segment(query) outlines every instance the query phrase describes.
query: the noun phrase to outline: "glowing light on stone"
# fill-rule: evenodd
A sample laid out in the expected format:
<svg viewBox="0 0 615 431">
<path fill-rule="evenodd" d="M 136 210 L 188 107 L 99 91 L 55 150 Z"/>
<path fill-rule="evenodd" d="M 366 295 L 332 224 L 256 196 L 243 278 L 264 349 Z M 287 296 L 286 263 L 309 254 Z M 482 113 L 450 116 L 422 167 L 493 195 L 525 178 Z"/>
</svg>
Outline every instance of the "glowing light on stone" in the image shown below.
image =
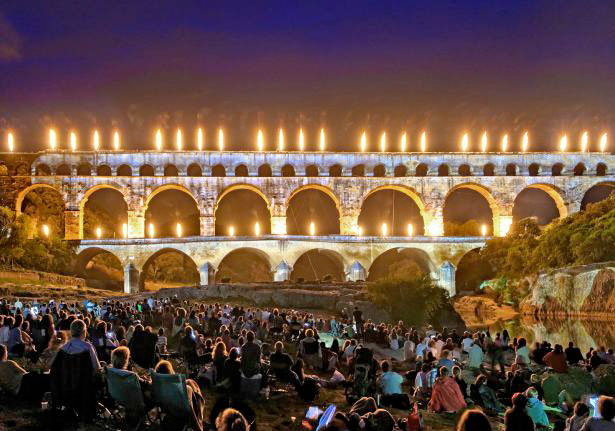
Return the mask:
<svg viewBox="0 0 615 431">
<path fill-rule="evenodd" d="M 222 128 L 221 127 L 218 131 L 218 145 L 219 151 L 223 151 L 224 149 L 224 132 Z"/>
<path fill-rule="evenodd" d="M 94 151 L 98 151 L 100 147 L 100 138 L 98 130 L 94 130 L 93 135 L 93 147 Z"/>
<path fill-rule="evenodd" d="M 14 136 L 12 132 L 8 132 L 7 137 L 7 145 L 9 153 L 14 151 Z"/>
<path fill-rule="evenodd" d="M 326 146 L 325 135 L 325 129 L 323 128 L 321 128 L 320 132 L 319 143 L 320 151 L 325 151 Z"/>
<path fill-rule="evenodd" d="M 461 148 L 462 152 L 466 152 L 468 150 L 469 144 L 469 138 L 468 133 L 464 133 L 462 137 L 461 144 Z"/>
<path fill-rule="evenodd" d="M 588 149 L 589 139 L 588 132 L 586 131 L 584 131 L 581 136 L 581 150 L 582 152 L 586 152 Z"/>
<path fill-rule="evenodd" d="M 202 128 L 198 128 L 197 131 L 197 147 L 198 151 L 202 151 L 204 146 L 204 137 L 203 130 Z"/>
<path fill-rule="evenodd" d="M 357 229 L 357 235 L 359 236 L 363 236 L 363 228 L 360 226 L 358 226 Z"/>
<path fill-rule="evenodd" d="M 600 140 L 600 151 L 602 152 L 606 151 L 607 145 L 607 141 L 608 139 L 607 134 L 606 132 L 602 134 Z"/>
<path fill-rule="evenodd" d="M 148 233 L 150 238 L 154 238 L 155 234 L 155 228 L 153 223 L 149 223 L 148 228 Z"/>
<path fill-rule="evenodd" d="M 126 223 L 125 222 L 122 226 L 122 234 L 124 238 L 127 238 L 128 236 L 128 227 Z"/>
<path fill-rule="evenodd" d="M 501 151 L 503 152 L 507 152 L 509 143 L 509 138 L 508 134 L 504 134 L 502 138 L 501 147 Z"/>
<path fill-rule="evenodd" d="M 177 237 L 182 237 L 182 227 L 181 223 L 177 223 L 176 226 L 176 233 Z"/>
<path fill-rule="evenodd" d="M 235 230 L 234 226 L 230 226 L 229 229 L 229 236 L 233 237 L 234 235 L 235 237 Z"/>
<path fill-rule="evenodd" d="M 521 148 L 522 152 L 527 152 L 529 148 L 529 134 L 527 131 L 523 133 L 522 139 L 522 143 Z"/>
<path fill-rule="evenodd" d="M 181 129 L 178 128 L 176 134 L 176 145 L 177 151 L 181 151 L 183 146 L 182 133 Z"/>
<path fill-rule="evenodd" d="M 400 151 L 402 152 L 406 152 L 407 146 L 407 136 L 406 132 L 403 132 L 400 139 Z"/>
<path fill-rule="evenodd" d="M 360 139 L 360 148 L 361 152 L 365 152 L 367 148 L 367 136 L 365 131 L 363 131 L 363 132 Z"/>
<path fill-rule="evenodd" d="M 118 151 L 120 148 L 120 136 L 118 131 L 116 130 L 113 135 L 113 147 L 115 151 Z"/>
<path fill-rule="evenodd" d="M 258 222 L 256 222 L 254 227 L 255 235 L 256 236 L 260 236 L 260 226 Z"/>
<path fill-rule="evenodd" d="M 257 145 L 258 151 L 263 151 L 264 149 L 264 140 L 263 133 L 261 129 L 259 129 L 257 133 Z"/>
<path fill-rule="evenodd" d="M 102 231 L 101 227 L 97 227 L 96 230 L 96 236 L 99 240 L 102 236 Z"/>
<path fill-rule="evenodd" d="M 559 144 L 560 151 L 565 152 L 567 149 L 568 143 L 568 139 L 567 135 L 563 135 L 560 139 L 560 146 Z"/>
<path fill-rule="evenodd" d="M 50 233 L 50 229 L 48 225 L 47 224 L 43 224 L 42 227 L 42 232 L 45 237 L 49 237 Z"/>
<path fill-rule="evenodd" d="M 381 134 L 380 143 L 380 148 L 381 152 L 385 152 L 386 150 L 386 132 L 384 132 Z"/>
<path fill-rule="evenodd" d="M 387 223 L 382 223 L 381 228 L 381 234 L 384 238 L 385 237 L 388 235 L 388 227 Z"/>
<path fill-rule="evenodd" d="M 427 136 L 425 131 L 424 130 L 421 134 L 420 139 L 420 147 L 422 152 L 426 152 L 427 146 Z"/>
<path fill-rule="evenodd" d="M 162 134 L 161 129 L 158 129 L 155 136 L 155 145 L 157 150 L 160 151 L 162 150 L 163 143 L 162 138 Z"/>
<path fill-rule="evenodd" d="M 410 222 L 407 226 L 407 236 L 412 237 L 413 235 L 413 226 Z"/>
<path fill-rule="evenodd" d="M 482 133 L 481 140 L 481 150 L 482 152 L 486 152 L 488 148 L 488 136 L 486 131 Z"/>
<path fill-rule="evenodd" d="M 278 138 L 278 151 L 284 151 L 285 144 L 284 139 L 284 132 L 282 128 L 279 129 Z"/>
<path fill-rule="evenodd" d="M 49 132 L 49 145 L 51 149 L 51 150 L 55 150 L 57 146 L 57 137 L 56 133 L 54 129 L 50 129 Z"/>
<path fill-rule="evenodd" d="M 309 232 L 310 236 L 314 236 L 316 231 L 315 228 L 315 223 L 313 222 L 311 222 L 309 226 Z"/>
<path fill-rule="evenodd" d="M 299 151 L 304 151 L 305 145 L 305 140 L 303 130 L 301 127 L 299 130 Z"/>
<path fill-rule="evenodd" d="M 484 223 L 481 227 L 481 234 L 482 236 L 486 236 L 487 234 L 487 227 Z"/>
<path fill-rule="evenodd" d="M 510 228 L 512 224 L 512 217 L 504 217 L 506 218 L 501 218 L 500 223 L 500 236 L 502 236 L 503 237 L 507 235 L 510 230 Z"/>
<path fill-rule="evenodd" d="M 70 139 L 70 146 L 72 151 L 76 151 L 77 147 L 77 137 L 75 132 L 73 131 L 71 131 L 69 137 L 70 135 L 69 141 Z"/>
</svg>

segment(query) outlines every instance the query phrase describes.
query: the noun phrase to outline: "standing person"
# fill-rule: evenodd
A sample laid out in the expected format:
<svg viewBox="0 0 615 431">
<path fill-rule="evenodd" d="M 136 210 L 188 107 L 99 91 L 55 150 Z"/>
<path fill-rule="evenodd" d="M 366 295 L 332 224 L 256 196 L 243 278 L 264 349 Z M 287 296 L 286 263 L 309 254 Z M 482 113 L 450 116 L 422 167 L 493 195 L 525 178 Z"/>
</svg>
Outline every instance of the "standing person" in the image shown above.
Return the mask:
<svg viewBox="0 0 615 431">
<path fill-rule="evenodd" d="M 241 348 L 241 370 L 246 378 L 250 378 L 260 372 L 261 368 L 261 347 L 254 342 L 255 335 L 252 331 L 248 331 L 246 335 L 246 341 Z"/>
<path fill-rule="evenodd" d="M 363 323 L 364 325 L 363 319 L 362 312 L 356 305 L 353 312 L 353 316 L 356 326 L 356 330 L 357 334 L 359 337 L 363 336 Z"/>
<path fill-rule="evenodd" d="M 509 408 L 505 413 L 504 421 L 505 423 L 505 431 L 511 431 L 526 430 L 531 431 L 535 429 L 534 424 L 531 418 L 526 411 L 527 401 L 528 403 L 527 397 L 522 393 L 515 393 L 512 397 L 512 408 Z"/>
</svg>

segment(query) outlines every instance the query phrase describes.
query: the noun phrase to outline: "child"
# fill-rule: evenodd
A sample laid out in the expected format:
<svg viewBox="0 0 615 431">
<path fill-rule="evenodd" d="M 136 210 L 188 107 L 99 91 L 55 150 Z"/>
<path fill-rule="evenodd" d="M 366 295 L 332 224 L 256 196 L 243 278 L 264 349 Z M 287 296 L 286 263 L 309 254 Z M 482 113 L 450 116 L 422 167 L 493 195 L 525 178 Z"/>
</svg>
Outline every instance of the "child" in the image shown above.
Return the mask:
<svg viewBox="0 0 615 431">
<path fill-rule="evenodd" d="M 157 340 L 156 345 L 158 352 L 163 354 L 167 353 L 167 337 L 163 334 L 165 334 L 164 328 L 160 328 L 158 332 L 158 336 Z"/>
</svg>

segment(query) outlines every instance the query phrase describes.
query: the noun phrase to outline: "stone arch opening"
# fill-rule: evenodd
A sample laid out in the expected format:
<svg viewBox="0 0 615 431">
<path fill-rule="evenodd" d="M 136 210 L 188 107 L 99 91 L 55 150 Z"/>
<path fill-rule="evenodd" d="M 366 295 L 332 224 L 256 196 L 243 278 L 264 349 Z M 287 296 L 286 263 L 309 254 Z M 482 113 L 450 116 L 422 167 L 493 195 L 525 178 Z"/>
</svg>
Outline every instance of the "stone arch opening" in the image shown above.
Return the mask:
<svg viewBox="0 0 615 431">
<path fill-rule="evenodd" d="M 271 177 L 272 175 L 272 170 L 270 165 L 268 164 L 262 164 L 264 165 L 260 165 L 258 169 L 258 176 L 261 177 Z"/>
<path fill-rule="evenodd" d="M 36 166 L 35 173 L 36 176 L 49 176 L 51 175 L 51 171 L 50 167 L 46 164 L 43 163 Z"/>
<path fill-rule="evenodd" d="M 64 219 L 65 203 L 63 199 L 63 195 L 54 187 L 44 184 L 35 184 L 21 191 L 18 195 L 16 205 L 16 215 L 25 214 L 31 217 L 34 223 L 35 231 L 40 234 L 43 225 L 47 225 L 50 230 L 50 236 L 64 238 L 65 236 L 65 223 Z"/>
<path fill-rule="evenodd" d="M 540 165 L 536 163 L 533 163 L 529 165 L 528 170 L 529 176 L 539 176 L 540 170 Z"/>
<path fill-rule="evenodd" d="M 234 173 L 235 177 L 245 177 L 249 176 L 249 174 L 247 166 L 243 164 L 239 164 L 235 169 Z"/>
<path fill-rule="evenodd" d="M 581 162 L 580 161 L 574 168 L 573 172 L 574 176 L 583 176 L 586 170 L 586 169 L 585 165 Z"/>
<path fill-rule="evenodd" d="M 318 177 L 319 175 L 319 170 L 318 166 L 311 164 L 313 165 L 308 165 L 305 169 L 305 176 L 308 177 Z"/>
<path fill-rule="evenodd" d="M 14 175 L 17 176 L 30 176 L 31 172 L 31 168 L 30 168 L 29 164 L 25 163 L 17 163 L 15 166 L 14 171 Z"/>
<path fill-rule="evenodd" d="M 71 175 L 71 169 L 69 165 L 67 164 L 60 164 L 56 169 L 56 175 L 61 176 L 67 176 Z"/>
<path fill-rule="evenodd" d="M 121 176 L 125 177 L 132 176 L 132 169 L 129 165 L 125 164 L 123 164 L 119 166 L 117 170 L 117 176 Z"/>
<path fill-rule="evenodd" d="M 532 218 L 540 225 L 545 225 L 560 217 L 560 212 L 558 204 L 551 194 L 546 191 L 544 187 L 534 186 L 529 186 L 523 190 L 516 196 L 512 210 L 513 220 L 514 222 L 527 218 Z"/>
<path fill-rule="evenodd" d="M 472 174 L 470 166 L 467 164 L 463 164 L 459 166 L 458 170 L 458 174 L 461 176 L 471 176 Z"/>
<path fill-rule="evenodd" d="M 289 164 L 285 164 L 282 168 L 281 171 L 281 175 L 284 177 L 293 177 L 297 174 L 295 174 L 295 170 L 293 166 Z"/>
<path fill-rule="evenodd" d="M 341 177 L 342 175 L 342 166 L 338 164 L 334 164 L 336 165 L 332 165 L 329 169 L 329 176 L 332 177 Z"/>
<path fill-rule="evenodd" d="M 420 163 L 416 168 L 415 172 L 415 176 L 419 177 L 423 177 L 427 176 L 428 172 L 428 168 L 427 164 L 423 163 Z"/>
<path fill-rule="evenodd" d="M 88 163 L 82 163 L 78 165 L 77 170 L 77 175 L 80 176 L 91 176 L 92 172 L 92 168 L 90 164 Z"/>
<path fill-rule="evenodd" d="M 564 167 L 562 163 L 557 163 L 553 165 L 551 169 L 551 175 L 554 176 L 561 176 L 563 171 L 563 169 Z"/>
<path fill-rule="evenodd" d="M 101 165 L 97 167 L 97 176 L 112 176 L 112 171 L 110 166 L 106 165 Z"/>
<path fill-rule="evenodd" d="M 394 176 L 397 177 L 403 177 L 407 176 L 408 172 L 408 168 L 404 165 L 397 165 L 394 169 Z"/>
<path fill-rule="evenodd" d="M 269 258 L 263 251 L 255 248 L 246 247 L 234 250 L 229 253 L 221 260 L 216 273 L 216 283 L 241 283 L 264 282 L 273 282 L 273 275 L 271 265 Z"/>
<path fill-rule="evenodd" d="M 488 163 L 483 166 L 483 176 L 494 176 L 495 174 L 495 165 L 492 163 Z"/>
<path fill-rule="evenodd" d="M 155 172 L 153 166 L 152 166 L 148 164 L 144 164 L 146 165 L 142 165 L 139 169 L 139 175 L 142 176 L 155 176 Z"/>
<path fill-rule="evenodd" d="M 192 258 L 182 251 L 172 248 L 163 248 L 155 253 L 147 259 L 142 268 L 139 279 L 139 286 L 141 291 L 155 291 L 162 287 L 193 286 L 200 284 L 200 275 L 197 266 Z"/>
<path fill-rule="evenodd" d="M 599 183 L 589 188 L 584 194 L 581 203 L 580 210 L 585 210 L 588 204 L 596 203 L 608 198 L 611 194 L 615 192 L 615 183 L 606 182 L 604 183 Z"/>
<path fill-rule="evenodd" d="M 604 163 L 598 163 L 596 167 L 596 175 L 599 176 L 606 176 L 607 172 L 607 165 Z"/>
<path fill-rule="evenodd" d="M 123 226 L 128 220 L 128 208 L 123 195 L 120 191 L 110 186 L 102 185 L 88 190 L 80 203 L 83 227 L 82 225 L 83 238 L 87 239 L 98 238 L 98 234 L 97 229 L 100 229 L 100 238 L 123 238 Z"/>
<path fill-rule="evenodd" d="M 512 163 L 510 163 L 506 165 L 506 176 L 516 176 L 517 174 L 517 168 L 516 164 Z"/>
<path fill-rule="evenodd" d="M 479 185 L 470 183 L 460 185 L 452 189 L 446 197 L 443 210 L 444 228 L 444 232 L 446 236 L 482 236 L 482 227 L 485 226 L 487 231 L 486 235 L 493 235 L 493 223 L 494 217 L 499 215 L 497 204 L 489 191 L 485 188 Z"/>
<path fill-rule="evenodd" d="M 200 165 L 196 163 L 193 163 L 188 166 L 187 171 L 187 176 L 192 177 L 201 177 L 202 175 L 202 169 Z"/>
<path fill-rule="evenodd" d="M 123 291 L 123 285 L 124 275 L 122 263 L 116 255 L 107 250 L 96 247 L 92 247 L 84 250 L 77 255 L 75 262 L 75 271 L 77 276 L 84 278 L 88 287 L 118 291 Z"/>
<path fill-rule="evenodd" d="M 385 164 L 379 164 L 375 166 L 373 170 L 373 176 L 376 177 L 385 177 L 386 175 L 386 169 L 384 165 Z"/>
<path fill-rule="evenodd" d="M 363 177 L 365 174 L 365 167 L 363 164 L 359 164 L 359 165 L 354 166 L 351 171 L 351 175 L 354 177 Z"/>
<path fill-rule="evenodd" d="M 369 269 L 367 281 L 373 281 L 396 278 L 400 279 L 413 278 L 431 273 L 433 268 L 431 260 L 425 251 L 413 248 L 393 248 L 382 253 L 374 260 Z"/>
<path fill-rule="evenodd" d="M 293 265 L 293 271 L 291 272 L 290 279 L 295 282 L 303 280 L 308 282 L 319 281 L 341 282 L 345 280 L 345 273 L 343 259 L 341 255 L 334 251 L 320 248 L 307 251 L 300 256 Z"/>
<path fill-rule="evenodd" d="M 146 203 L 145 218 L 145 231 L 149 233 L 150 223 L 154 227 L 154 237 L 162 238 L 167 237 L 178 237 L 178 232 L 177 225 L 181 224 L 181 237 L 197 236 L 200 235 L 200 211 L 193 195 L 186 189 L 182 187 L 173 185 L 170 185 L 161 187 L 153 192 L 148 198 Z"/>
<path fill-rule="evenodd" d="M 438 168 L 438 176 L 443 177 L 449 176 L 449 166 L 446 164 L 441 164 Z"/>
<path fill-rule="evenodd" d="M 226 175 L 226 171 L 225 167 L 221 164 L 216 164 L 218 165 L 213 166 L 211 176 L 214 177 L 225 177 Z"/>
<path fill-rule="evenodd" d="M 480 291 L 480 286 L 484 281 L 492 279 L 495 275 L 493 268 L 486 260 L 481 257 L 480 248 L 476 248 L 467 252 L 463 255 L 458 263 L 455 273 L 455 286 L 457 294 L 469 294 Z"/>
<path fill-rule="evenodd" d="M 412 190 L 400 187 L 385 186 L 370 192 L 363 201 L 358 219 L 358 225 L 362 228 L 364 235 L 377 236 L 382 235 L 383 222 L 387 224 L 387 235 L 394 236 L 408 236 L 410 232 L 414 236 L 424 235 L 424 221 L 423 217 L 424 207 L 418 195 Z"/>
<path fill-rule="evenodd" d="M 3 162 L 0 162 L 0 176 L 8 176 L 9 174 L 8 166 Z"/>
<path fill-rule="evenodd" d="M 292 235 L 311 235 L 310 229 L 311 223 L 314 223 L 314 235 L 337 235 L 340 233 L 339 210 L 339 202 L 332 195 L 334 194 L 329 190 L 325 191 L 320 188 L 308 186 L 292 193 L 287 205 L 286 216 L 286 224 L 287 234 Z"/>
<path fill-rule="evenodd" d="M 177 167 L 173 164 L 169 164 L 164 167 L 164 171 L 163 175 L 166 177 L 175 177 L 179 176 L 179 172 Z"/>
<path fill-rule="evenodd" d="M 258 223 L 259 235 L 268 235 L 271 231 L 271 218 L 269 208 L 269 204 L 264 195 L 261 191 L 253 187 L 246 185 L 239 185 L 231 188 L 222 193 L 218 200 L 215 211 L 215 236 L 256 236 L 256 224 Z"/>
</svg>

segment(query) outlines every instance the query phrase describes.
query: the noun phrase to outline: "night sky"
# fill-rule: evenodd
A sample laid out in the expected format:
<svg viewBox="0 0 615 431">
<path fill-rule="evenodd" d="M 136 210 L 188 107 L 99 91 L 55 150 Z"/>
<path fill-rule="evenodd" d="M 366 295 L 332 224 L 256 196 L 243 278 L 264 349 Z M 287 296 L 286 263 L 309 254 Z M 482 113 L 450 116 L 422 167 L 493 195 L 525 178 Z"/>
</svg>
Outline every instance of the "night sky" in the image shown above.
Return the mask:
<svg viewBox="0 0 615 431">
<path fill-rule="evenodd" d="M 306 130 L 308 148 L 315 149 L 317 128 L 327 127 L 329 149 L 356 150 L 361 129 L 369 129 L 371 148 L 376 148 L 377 135 L 385 128 L 396 142 L 401 127 L 409 132 L 410 148 L 415 148 L 419 130 L 428 129 L 431 150 L 456 149 L 463 129 L 472 131 L 473 148 L 478 148 L 478 137 L 484 128 L 494 137 L 509 130 L 513 146 L 517 148 L 522 130 L 530 129 L 532 149 L 556 149 L 558 135 L 566 130 L 576 148 L 581 129 L 588 128 L 595 149 L 598 134 L 615 125 L 615 3 L 608 1 L 403 1 L 205 2 L 175 1 L 66 1 L 4 0 L 0 8 L 0 142 L 9 127 L 16 131 L 18 150 L 43 148 L 48 126 L 57 126 L 64 147 L 68 128 L 77 128 L 83 148 L 89 128 L 100 127 L 108 147 L 111 127 L 120 127 L 125 147 L 152 149 L 154 127 L 167 128 L 167 141 L 178 124 L 190 135 L 185 146 L 192 147 L 191 131 L 198 124 L 206 128 L 206 145 L 213 143 L 214 129 L 223 124 L 227 132 L 227 148 L 253 149 L 256 127 L 267 129 L 267 147 L 272 148 L 277 126 L 288 128 L 288 146 L 293 149 L 295 132 L 300 123 Z"/>
</svg>

